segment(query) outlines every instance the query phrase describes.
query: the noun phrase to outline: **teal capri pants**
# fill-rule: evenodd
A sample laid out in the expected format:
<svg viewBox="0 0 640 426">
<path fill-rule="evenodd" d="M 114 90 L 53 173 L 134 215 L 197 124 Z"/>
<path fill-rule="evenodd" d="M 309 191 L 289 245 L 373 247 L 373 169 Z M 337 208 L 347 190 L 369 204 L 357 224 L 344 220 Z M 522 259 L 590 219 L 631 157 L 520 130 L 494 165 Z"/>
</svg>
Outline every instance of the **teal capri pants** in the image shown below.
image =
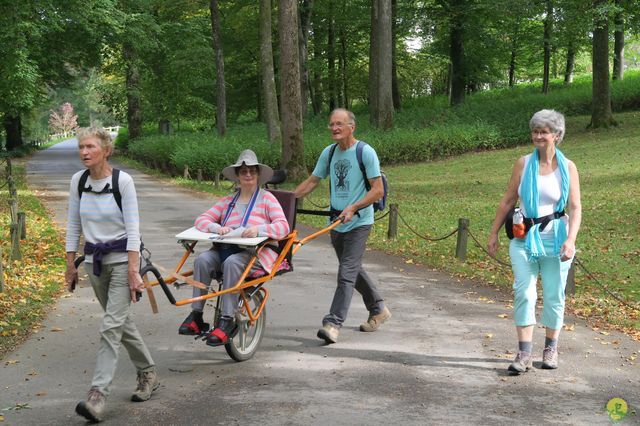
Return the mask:
<svg viewBox="0 0 640 426">
<path fill-rule="evenodd" d="M 537 292 L 536 287 L 538 275 L 541 275 L 543 299 L 543 308 L 541 322 L 545 327 L 556 330 L 562 328 L 564 317 L 566 280 L 573 259 L 561 262 L 559 256 L 549 256 L 541 257 L 532 262 L 528 262 L 523 239 L 513 238 L 510 243 L 509 251 L 514 278 L 514 318 L 516 326 L 527 326 L 536 324 L 535 309 L 537 298 Z M 546 253 L 554 252 L 554 238 L 546 238 L 543 234 L 542 239 Z"/>
</svg>

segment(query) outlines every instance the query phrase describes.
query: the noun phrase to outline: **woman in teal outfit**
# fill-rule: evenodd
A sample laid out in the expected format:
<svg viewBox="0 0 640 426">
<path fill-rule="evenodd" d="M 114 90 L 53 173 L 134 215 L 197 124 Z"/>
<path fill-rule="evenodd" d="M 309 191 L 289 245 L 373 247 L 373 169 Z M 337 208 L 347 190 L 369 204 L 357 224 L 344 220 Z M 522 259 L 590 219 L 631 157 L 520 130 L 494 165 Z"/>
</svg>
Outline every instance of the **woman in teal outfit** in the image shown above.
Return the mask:
<svg viewBox="0 0 640 426">
<path fill-rule="evenodd" d="M 581 203 L 578 171 L 574 163 L 566 158 L 556 146 L 562 141 L 565 131 L 564 115 L 553 110 L 541 110 L 534 114 L 530 121 L 531 137 L 535 149 L 532 153 L 518 159 L 515 164 L 507 190 L 498 207 L 489 238 L 487 251 L 494 256 L 498 249 L 498 233 L 518 200 L 528 229 L 523 238 L 512 238 L 509 249 L 514 277 L 514 316 L 519 345 L 516 357 L 507 370 L 517 374 L 527 371 L 532 365 L 532 346 L 537 294 L 536 287 L 538 275 L 542 276 L 543 308 L 541 321 L 546 330 L 546 335 L 541 368 L 554 370 L 558 365 L 558 340 L 564 317 L 566 278 L 575 254 L 575 244 L 581 221 Z"/>
</svg>

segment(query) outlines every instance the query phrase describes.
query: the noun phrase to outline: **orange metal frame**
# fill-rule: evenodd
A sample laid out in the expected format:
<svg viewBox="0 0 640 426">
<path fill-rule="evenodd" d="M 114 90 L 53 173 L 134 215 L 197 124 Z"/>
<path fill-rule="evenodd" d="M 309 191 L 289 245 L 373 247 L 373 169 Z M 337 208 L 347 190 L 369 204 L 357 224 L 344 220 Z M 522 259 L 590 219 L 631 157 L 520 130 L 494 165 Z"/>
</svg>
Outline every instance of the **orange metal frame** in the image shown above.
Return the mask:
<svg viewBox="0 0 640 426">
<path fill-rule="evenodd" d="M 270 292 L 263 286 L 258 289 L 263 292 L 263 299 L 261 304 L 253 312 L 250 307 L 249 302 L 244 290 L 251 287 L 265 283 L 273 279 L 290 250 L 293 256 L 301 247 L 310 241 L 330 231 L 340 224 L 341 220 L 337 220 L 327 227 L 308 236 L 301 239 L 297 239 L 297 230 L 293 231 L 280 241 L 272 240 L 268 240 L 262 243 L 251 258 L 236 285 L 227 289 L 209 293 L 201 296 L 177 300 L 175 306 L 181 306 L 186 305 L 196 301 L 206 300 L 231 293 L 240 293 L 251 324 L 259 318 L 263 311 Z M 261 250 L 267 245 L 281 242 L 285 241 L 284 246 L 274 264 L 273 268 L 265 275 L 253 279 L 247 278 L 251 269 L 255 263 Z M 185 242 L 185 251 L 172 274 L 166 278 L 162 277 L 166 284 L 172 284 L 180 278 L 177 275 L 184 277 L 188 277 L 193 275 L 193 271 L 189 270 L 182 272 L 181 271 L 190 255 L 194 252 L 194 248 L 197 243 L 196 241 Z M 147 287 L 152 287 L 160 284 L 158 280 L 147 283 Z M 186 284 L 207 285 L 194 280 L 190 280 L 194 282 Z"/>
</svg>

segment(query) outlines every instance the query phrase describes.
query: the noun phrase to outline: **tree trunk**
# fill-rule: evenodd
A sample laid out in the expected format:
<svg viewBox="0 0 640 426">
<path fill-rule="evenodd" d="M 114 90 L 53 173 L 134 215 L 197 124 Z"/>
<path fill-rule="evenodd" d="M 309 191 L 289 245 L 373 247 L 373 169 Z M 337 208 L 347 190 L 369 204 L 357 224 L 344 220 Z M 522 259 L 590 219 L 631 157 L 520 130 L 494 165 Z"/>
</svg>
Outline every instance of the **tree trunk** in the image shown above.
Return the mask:
<svg viewBox="0 0 640 426">
<path fill-rule="evenodd" d="M 217 131 L 219 136 L 225 136 L 227 124 L 225 83 L 224 70 L 224 61 L 222 41 L 221 36 L 220 15 L 217 0 L 210 0 L 210 10 L 212 30 L 212 37 L 215 53 L 216 75 L 216 84 L 217 88 L 216 95 L 216 123 Z"/>
<path fill-rule="evenodd" d="M 309 77 L 307 64 L 308 58 L 308 38 L 310 29 L 313 0 L 302 0 L 299 13 L 299 50 L 300 60 L 301 100 L 301 106 L 303 117 L 307 115 L 309 84 Z"/>
<path fill-rule="evenodd" d="M 6 144 L 5 146 L 7 151 L 17 149 L 23 146 L 21 116 L 18 114 L 13 115 L 7 114 L 4 117 L 3 124 L 6 136 Z"/>
<path fill-rule="evenodd" d="M 336 47 L 335 38 L 334 0 L 329 0 L 328 36 L 327 43 L 328 41 L 327 50 L 328 72 L 329 98 L 329 110 L 331 111 L 337 107 L 336 97 L 337 87 L 335 68 L 335 51 Z"/>
<path fill-rule="evenodd" d="M 298 20 L 297 0 L 279 0 L 279 29 L 280 51 L 280 65 L 279 69 L 280 75 L 281 110 L 282 122 L 282 165 L 287 171 L 289 176 L 295 181 L 305 177 L 302 125 L 302 116 L 300 98 L 300 75 L 298 41 Z"/>
<path fill-rule="evenodd" d="M 450 58 L 451 64 L 450 87 L 450 105 L 458 105 L 463 103 L 465 98 L 466 74 L 464 52 L 464 9 L 465 5 L 463 0 L 451 0 L 453 12 L 451 19 L 450 38 Z"/>
<path fill-rule="evenodd" d="M 511 46 L 511 56 L 509 66 L 508 76 L 509 80 L 509 87 L 512 88 L 515 83 L 515 73 L 517 62 L 516 63 L 517 55 L 518 41 L 520 26 L 520 18 L 516 18 L 515 26 Z"/>
<path fill-rule="evenodd" d="M 340 57 L 339 61 L 340 75 L 340 92 L 341 106 L 345 108 L 349 109 L 349 104 L 350 102 L 348 94 L 348 80 L 347 76 L 348 56 L 348 45 L 346 36 L 346 32 L 344 27 L 344 23 L 341 23 L 338 30 L 340 45 Z M 346 16 L 345 3 L 343 0 L 342 7 L 342 16 Z"/>
<path fill-rule="evenodd" d="M 158 129 L 160 134 L 166 135 L 171 133 L 172 129 L 171 123 L 170 120 L 166 119 L 160 119 L 158 123 Z"/>
<path fill-rule="evenodd" d="M 378 21 L 379 15 L 379 7 L 378 0 L 371 0 L 371 24 L 370 39 L 369 62 L 369 74 L 368 78 L 369 92 L 369 103 L 370 123 L 377 126 L 376 118 L 378 107 L 378 63 L 379 41 L 377 29 L 379 25 Z"/>
<path fill-rule="evenodd" d="M 547 94 L 549 90 L 550 68 L 551 57 L 552 41 L 553 19 L 553 5 L 552 0 L 546 0 L 546 17 L 544 21 L 544 52 L 543 59 L 544 63 L 543 68 L 543 78 L 542 93 Z"/>
<path fill-rule="evenodd" d="M 592 65 L 593 70 L 592 91 L 592 116 L 589 128 L 604 128 L 617 124 L 613 118 L 611 106 L 611 98 L 609 78 L 609 64 L 608 20 L 607 13 L 599 10 L 599 7 L 607 3 L 607 0 L 594 0 L 593 4 L 596 10 L 595 21 L 595 28 L 593 34 L 593 42 Z"/>
<path fill-rule="evenodd" d="M 624 73 L 624 45 L 625 41 L 624 30 L 624 19 L 621 9 L 615 12 L 614 23 L 615 27 L 614 32 L 614 48 L 613 71 L 613 80 L 622 80 Z M 621 0 L 615 0 L 616 6 L 621 7 Z"/>
<path fill-rule="evenodd" d="M 397 21 L 396 23 L 397 15 L 397 0 L 392 0 L 391 6 L 392 10 L 392 29 L 391 27 L 392 35 L 392 94 L 394 110 L 401 110 L 401 98 L 398 80 L 397 69 L 397 27 Z"/>
<path fill-rule="evenodd" d="M 575 49 L 575 43 L 572 41 L 568 44 L 567 53 L 566 65 L 564 75 L 564 84 L 567 85 L 571 84 L 573 81 L 574 72 L 575 64 L 575 58 L 576 54 Z"/>
<path fill-rule="evenodd" d="M 135 139 L 142 136 L 142 119 L 139 80 L 139 72 L 137 64 L 137 55 L 132 45 L 126 42 L 123 46 L 123 53 L 126 70 L 126 81 L 125 81 L 127 100 L 127 118 L 129 139 Z"/>
<path fill-rule="evenodd" d="M 389 129 L 393 127 L 393 114 L 392 77 L 392 13 L 391 0 L 378 0 L 379 4 L 378 26 L 377 30 L 378 34 L 378 69 L 377 73 L 378 79 L 378 96 L 376 120 L 377 126 L 383 129 Z"/>
<path fill-rule="evenodd" d="M 260 0 L 260 47 L 261 83 L 264 102 L 265 121 L 267 125 L 268 139 L 271 143 L 275 141 L 280 137 L 280 120 L 279 116 L 277 95 L 274 70 L 271 22 L 271 0 Z"/>
<path fill-rule="evenodd" d="M 313 73 L 313 77 L 309 88 L 314 115 L 320 114 L 322 110 L 323 99 L 322 88 L 322 84 L 320 71 L 316 68 L 314 68 Z M 314 60 L 317 62 L 321 60 L 318 46 L 314 44 Z"/>
</svg>

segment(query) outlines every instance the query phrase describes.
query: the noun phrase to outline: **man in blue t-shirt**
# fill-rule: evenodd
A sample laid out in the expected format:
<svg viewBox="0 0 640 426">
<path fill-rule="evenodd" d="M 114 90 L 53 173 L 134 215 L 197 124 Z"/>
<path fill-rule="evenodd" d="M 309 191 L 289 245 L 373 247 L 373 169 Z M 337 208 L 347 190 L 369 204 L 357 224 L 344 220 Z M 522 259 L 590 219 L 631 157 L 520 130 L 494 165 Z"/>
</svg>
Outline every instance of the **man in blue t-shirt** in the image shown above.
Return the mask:
<svg viewBox="0 0 640 426">
<path fill-rule="evenodd" d="M 336 343 L 340 328 L 346 319 L 354 288 L 360 293 L 369 312 L 369 319 L 360 326 L 360 330 L 367 332 L 375 331 L 392 315 L 377 290 L 375 284 L 362 268 L 362 261 L 368 237 L 374 220 L 372 203 L 382 197 L 384 193 L 378 157 L 374 149 L 368 145 L 363 146 L 362 159 L 371 190 L 366 190 L 364 178 L 357 159 L 356 150 L 357 141 L 353 135 L 356 126 L 354 113 L 345 109 L 340 108 L 332 111 L 328 127 L 331 132 L 332 138 L 337 144 L 331 156 L 332 144 L 325 148 L 321 154 L 312 174 L 295 189 L 296 198 L 301 198 L 312 192 L 323 178 L 330 176 L 330 210 L 344 222 L 332 230 L 330 236 L 339 261 L 337 285 L 330 311 L 323 319 L 323 326 L 316 335 L 328 343 Z"/>
</svg>

